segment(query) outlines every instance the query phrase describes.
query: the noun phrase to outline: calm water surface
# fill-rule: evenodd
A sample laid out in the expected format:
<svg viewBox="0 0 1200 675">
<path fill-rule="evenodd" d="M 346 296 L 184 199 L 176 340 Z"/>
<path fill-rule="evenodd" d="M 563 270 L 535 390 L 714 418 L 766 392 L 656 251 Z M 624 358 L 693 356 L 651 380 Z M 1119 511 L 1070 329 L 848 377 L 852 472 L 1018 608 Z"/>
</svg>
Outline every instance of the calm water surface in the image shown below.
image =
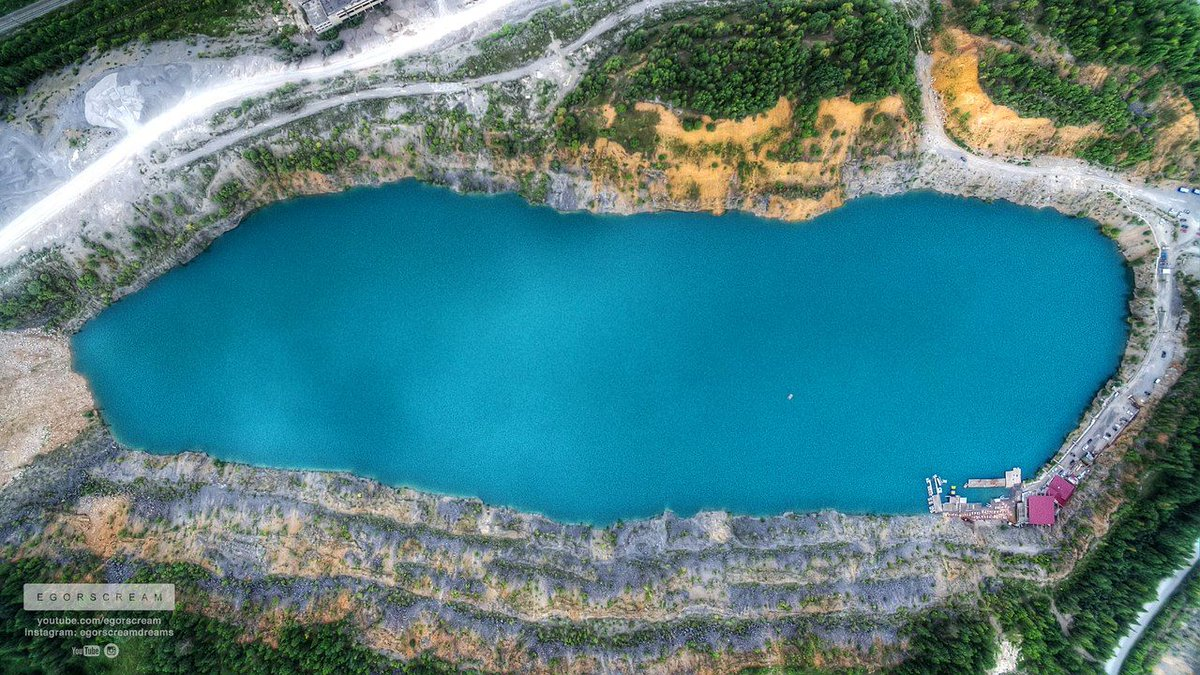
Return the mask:
<svg viewBox="0 0 1200 675">
<path fill-rule="evenodd" d="M 955 481 L 994 476 L 1017 464 L 1030 473 L 1052 453 L 1116 366 L 1124 344 L 1128 279 L 1116 249 L 1090 223 L 1047 212 L 927 194 L 858 201 L 805 225 L 788 225 L 743 215 L 662 214 L 606 218 L 530 207 L 514 196 L 466 196 L 407 182 L 275 205 L 256 214 L 193 262 L 106 310 L 75 336 L 76 359 L 120 441 L 159 453 L 198 449 L 225 459 L 271 466 L 347 470 L 394 484 L 465 495 L 567 519 L 604 523 L 672 509 L 684 515 L 712 507 L 757 514 L 831 507 L 849 511 L 917 512 L 925 509 L 923 477 L 935 471 Z"/>
</svg>

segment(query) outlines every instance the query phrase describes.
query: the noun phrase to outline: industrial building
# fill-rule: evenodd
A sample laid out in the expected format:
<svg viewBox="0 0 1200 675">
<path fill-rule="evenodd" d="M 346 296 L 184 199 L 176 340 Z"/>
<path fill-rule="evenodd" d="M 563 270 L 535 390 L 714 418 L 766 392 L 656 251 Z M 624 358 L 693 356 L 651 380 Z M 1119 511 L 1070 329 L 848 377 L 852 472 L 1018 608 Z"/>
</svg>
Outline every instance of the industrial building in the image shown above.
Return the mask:
<svg viewBox="0 0 1200 675">
<path fill-rule="evenodd" d="M 303 12 L 307 22 L 315 32 L 319 33 L 333 28 L 356 15 L 382 3 L 386 0 L 293 0 Z"/>
</svg>

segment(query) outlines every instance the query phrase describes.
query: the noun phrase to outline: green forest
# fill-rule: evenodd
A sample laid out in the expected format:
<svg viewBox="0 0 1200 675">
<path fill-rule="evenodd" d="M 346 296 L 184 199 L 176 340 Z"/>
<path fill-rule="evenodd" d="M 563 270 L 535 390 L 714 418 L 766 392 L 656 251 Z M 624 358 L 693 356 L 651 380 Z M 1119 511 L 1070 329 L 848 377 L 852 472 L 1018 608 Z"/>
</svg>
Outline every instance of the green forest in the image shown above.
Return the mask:
<svg viewBox="0 0 1200 675">
<path fill-rule="evenodd" d="M 1200 4 L 1190 0 L 1112 0 L 1096 3 L 1078 3 L 1061 0 L 952 0 L 954 22 L 972 33 L 1009 40 L 1019 45 L 1010 52 L 990 49 L 980 62 L 980 82 L 992 98 L 1026 116 L 1045 116 L 1059 124 L 1084 125 L 1096 122 L 1104 124 L 1105 134 L 1076 149 L 1078 156 L 1090 162 L 1124 169 L 1153 158 L 1156 131 L 1177 118 L 1176 111 L 1153 108 L 1165 85 L 1174 84 L 1195 104 L 1200 103 Z M 1099 87 L 1079 82 L 1076 69 L 1091 62 L 1116 69 Z M 1060 54 L 1032 46 L 1035 33 L 1052 39 L 1064 52 Z"/>
<path fill-rule="evenodd" d="M 906 660 L 891 671 L 895 675 L 956 675 L 972 673 L 984 673 L 994 667 L 996 659 L 996 632 L 979 609 L 964 607 L 937 607 L 921 613 L 904 628 L 903 635 L 908 641 Z"/>
<path fill-rule="evenodd" d="M 1084 125 L 1100 120 L 1108 132 L 1122 132 L 1134 123 L 1134 117 L 1112 77 L 1099 89 L 1094 89 L 1035 61 L 1023 52 L 1008 52 L 990 49 L 980 61 L 980 80 L 994 100 L 1017 110 L 1024 116 L 1047 117 L 1060 125 Z"/>
<path fill-rule="evenodd" d="M 0 0 L 0 16 L 4 15 L 31 4 L 37 0 Z"/>
<path fill-rule="evenodd" d="M 973 34 L 984 35 L 1011 40 L 1022 45 L 1029 42 L 1031 34 L 1025 17 L 1032 16 L 1038 6 L 1038 0 L 1024 0 L 1020 3 L 1013 0 L 998 2 L 994 0 L 952 0 L 954 15 L 960 25 Z"/>
<path fill-rule="evenodd" d="M 1194 568 L 1181 585 L 1160 610 L 1138 642 L 1128 654 L 1122 669 L 1123 675 L 1150 675 L 1167 650 L 1170 641 L 1179 639 L 1178 631 L 1182 628 L 1181 624 L 1189 613 L 1193 614 L 1200 606 L 1200 573 Z"/>
<path fill-rule="evenodd" d="M 102 52 L 136 41 L 146 42 L 179 38 L 196 34 L 215 36 L 228 34 L 242 17 L 254 9 L 254 3 L 246 0 L 76 0 L 71 5 L 46 15 L 13 32 L 0 37 L 0 94 L 16 95 L 41 76 L 78 61 L 94 49 Z"/>
<path fill-rule="evenodd" d="M 1057 40 L 1079 64 L 1094 62 L 1109 66 L 1133 66 L 1178 85 L 1195 106 L 1200 107 L 1200 4 L 1190 0 L 1105 0 L 1081 3 L 1069 0 L 952 0 L 956 22 L 972 33 L 1011 40 L 1020 44 L 1029 42 L 1034 31 Z M 1149 91 L 1156 97 L 1158 89 L 1156 85 Z"/>
<path fill-rule="evenodd" d="M 1160 68 L 1175 84 L 1179 85 L 1194 105 L 1200 106 L 1200 4 L 1192 0 L 1104 0 L 1093 2 L 1078 2 L 1074 0 L 1043 0 L 1040 20 L 1045 24 L 1048 34 L 1059 40 L 1081 61 L 1112 65 L 1125 64 L 1148 69 Z"/>
<path fill-rule="evenodd" d="M 597 135 L 593 123 L 579 110 L 608 101 L 627 109 L 636 101 L 658 101 L 691 113 L 735 120 L 771 109 L 781 97 L 788 97 L 797 108 L 815 112 L 815 102 L 845 93 L 862 102 L 902 92 L 912 105 L 917 101 L 911 32 L 891 4 L 877 0 L 855 2 L 806 2 L 795 0 L 772 0 L 765 3 L 729 8 L 694 9 L 687 16 L 636 30 L 626 38 L 618 52 L 590 70 L 559 113 L 559 141 L 566 143 L 587 143 Z"/>
</svg>

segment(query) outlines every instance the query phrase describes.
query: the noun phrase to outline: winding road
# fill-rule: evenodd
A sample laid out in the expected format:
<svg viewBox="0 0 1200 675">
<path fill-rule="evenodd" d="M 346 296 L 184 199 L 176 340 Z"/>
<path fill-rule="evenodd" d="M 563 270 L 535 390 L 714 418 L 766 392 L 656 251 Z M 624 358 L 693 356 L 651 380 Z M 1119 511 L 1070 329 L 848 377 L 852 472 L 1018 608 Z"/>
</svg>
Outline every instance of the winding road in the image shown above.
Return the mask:
<svg viewBox="0 0 1200 675">
<path fill-rule="evenodd" d="M 1122 639 L 1118 645 L 1116 653 L 1105 665 L 1105 671 L 1107 675 L 1117 675 L 1121 670 L 1129 654 L 1139 641 L 1146 630 L 1170 597 L 1174 594 L 1192 569 L 1200 563 L 1200 540 L 1195 546 L 1189 563 L 1181 569 L 1173 576 L 1163 580 L 1159 585 L 1156 600 L 1147 604 L 1139 615 L 1130 632 Z"/>
<path fill-rule="evenodd" d="M 265 94 L 285 84 L 319 80 L 388 64 L 400 58 L 430 49 L 452 35 L 498 16 L 506 10 L 523 9 L 529 12 L 556 4 L 558 0 L 484 0 L 466 9 L 432 19 L 397 38 L 341 59 L 233 80 L 223 85 L 189 95 L 177 105 L 135 129 L 70 179 L 0 228 L 0 264 L 11 262 L 32 248 L 31 243 L 39 231 L 86 194 L 110 178 L 119 179 L 121 170 L 129 161 L 142 155 L 166 134 L 202 116 L 254 96 Z M 354 100 L 455 92 L 496 82 L 515 80 L 534 74 L 540 67 L 581 48 L 597 37 L 628 20 L 662 7 L 698 0 L 644 0 L 612 13 L 596 23 L 574 43 L 555 55 L 497 74 L 457 83 L 431 82 L 393 85 L 355 92 L 312 104 L 288 118 L 292 121 Z M 265 124 L 206 146 L 201 153 L 193 152 L 185 155 L 192 160 L 218 150 L 243 138 L 287 123 L 281 119 L 278 123 Z"/>
<path fill-rule="evenodd" d="M 247 98 L 271 91 L 285 84 L 329 78 L 351 72 L 382 66 L 398 59 L 430 48 L 452 35 L 521 5 L 536 7 L 552 4 L 553 0 L 483 0 L 467 8 L 444 16 L 433 17 L 397 38 L 336 60 L 231 80 L 225 84 L 189 95 L 175 106 L 136 128 L 70 179 L 0 228 L 0 263 L 11 261 L 28 249 L 28 241 L 41 228 L 102 182 L 116 174 L 130 160 L 142 154 L 165 134 L 191 120 Z"/>
<path fill-rule="evenodd" d="M 254 126 L 235 130 L 223 135 L 196 149 L 168 160 L 161 166 L 168 170 L 177 169 L 245 140 L 296 121 L 345 104 L 369 100 L 459 93 L 498 83 L 515 81 L 535 76 L 559 66 L 566 67 L 566 59 L 609 31 L 625 22 L 665 6 L 698 1 L 694 0 L 644 0 L 601 19 L 572 43 L 552 50 L 538 59 L 508 70 L 458 82 L 419 82 L 385 86 L 342 94 L 308 103 L 301 109 L 269 120 Z"/>
<path fill-rule="evenodd" d="M 1166 251 L 1168 266 L 1175 267 L 1185 242 L 1176 240 L 1174 224 L 1154 212 L 1179 211 L 1190 223 L 1191 238 L 1200 224 L 1197 214 L 1184 211 L 1200 211 L 1200 198 L 1167 189 L 1135 185 L 1113 174 L 1082 163 L 1067 160 L 1043 159 L 1036 165 L 1019 165 L 969 152 L 954 142 L 945 131 L 945 113 L 932 82 L 932 57 L 921 52 L 916 60 L 925 122 L 921 142 L 925 151 L 961 165 L 968 172 L 982 176 L 1008 176 L 1026 180 L 1035 180 L 1051 189 L 1058 187 L 1113 193 L 1130 211 L 1141 215 L 1150 228 L 1159 251 Z M 1115 442 L 1132 417 L 1130 399 L 1143 402 L 1163 386 L 1162 379 L 1181 348 L 1177 333 L 1184 310 L 1178 300 L 1178 290 L 1173 274 L 1156 274 L 1153 310 L 1156 320 L 1155 331 L 1147 346 L 1145 355 L 1130 378 L 1104 401 L 1080 434 L 1076 435 L 1034 479 L 1025 483 L 1024 490 L 1040 492 L 1055 474 L 1070 468 L 1089 451 L 1098 452 Z"/>
</svg>

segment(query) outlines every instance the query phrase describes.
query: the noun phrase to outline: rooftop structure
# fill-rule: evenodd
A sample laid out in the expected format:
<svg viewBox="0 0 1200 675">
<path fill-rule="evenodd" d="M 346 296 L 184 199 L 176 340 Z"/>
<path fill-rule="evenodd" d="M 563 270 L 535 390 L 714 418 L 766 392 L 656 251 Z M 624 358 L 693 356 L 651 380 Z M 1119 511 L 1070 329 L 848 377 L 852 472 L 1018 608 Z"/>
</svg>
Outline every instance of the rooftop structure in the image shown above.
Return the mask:
<svg viewBox="0 0 1200 675">
<path fill-rule="evenodd" d="M 1068 501 L 1075 490 L 1075 485 L 1074 485 L 1061 476 L 1057 475 L 1051 479 L 1047 489 L 1047 494 L 1052 497 L 1059 506 L 1064 506 Z"/>
<path fill-rule="evenodd" d="M 1039 525 L 1047 526 L 1055 524 L 1055 502 L 1054 498 L 1048 495 L 1032 495 L 1027 500 L 1028 523 L 1031 525 Z"/>
<path fill-rule="evenodd" d="M 294 0 L 303 12 L 309 24 L 315 32 L 319 33 L 333 28 L 354 16 L 384 2 L 384 0 Z"/>
</svg>

